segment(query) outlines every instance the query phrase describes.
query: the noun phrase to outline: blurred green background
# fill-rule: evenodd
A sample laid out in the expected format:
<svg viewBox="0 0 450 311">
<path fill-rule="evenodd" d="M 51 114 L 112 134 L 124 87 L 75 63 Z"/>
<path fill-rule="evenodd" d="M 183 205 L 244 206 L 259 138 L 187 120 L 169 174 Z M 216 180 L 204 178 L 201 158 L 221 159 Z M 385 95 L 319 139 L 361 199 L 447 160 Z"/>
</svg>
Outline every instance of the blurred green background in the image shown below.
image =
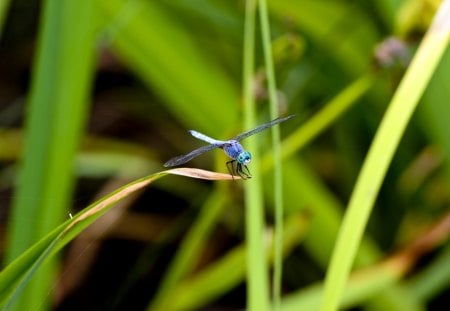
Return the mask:
<svg viewBox="0 0 450 311">
<path fill-rule="evenodd" d="M 194 129 L 223 140 L 243 131 L 242 66 L 245 1 L 55 0 L 3 0 L 0 5 L 0 250 L 5 267 L 39 239 L 93 201 L 132 180 L 164 170 L 162 164 L 170 158 L 202 145 L 185 130 Z M 280 116 L 295 113 L 298 117 L 282 125 L 283 169 L 285 213 L 285 233 L 283 267 L 283 310 L 314 310 L 342 216 L 364 159 L 384 113 L 440 2 L 428 0 L 376 0 L 370 1 L 282 0 L 268 2 Z M 51 262 L 45 265 L 15 302 L 18 310 L 238 310 L 246 307 L 244 181 L 213 182 L 169 176 L 125 200 L 82 233 Z M 342 309 L 393 310 L 443 310 L 450 305 L 450 259 L 449 230 L 450 176 L 448 157 L 450 150 L 450 51 L 448 47 L 403 137 L 380 192 L 354 267 L 364 269 L 344 295 Z M 273 222 L 273 191 L 270 131 L 257 135 L 261 156 L 260 167 L 250 166 L 250 170 L 262 173 L 267 238 L 269 246 Z M 256 36 L 254 88 L 258 124 L 270 120 L 260 29 L 257 25 Z M 223 152 L 213 151 L 185 165 L 227 173 Z"/>
</svg>

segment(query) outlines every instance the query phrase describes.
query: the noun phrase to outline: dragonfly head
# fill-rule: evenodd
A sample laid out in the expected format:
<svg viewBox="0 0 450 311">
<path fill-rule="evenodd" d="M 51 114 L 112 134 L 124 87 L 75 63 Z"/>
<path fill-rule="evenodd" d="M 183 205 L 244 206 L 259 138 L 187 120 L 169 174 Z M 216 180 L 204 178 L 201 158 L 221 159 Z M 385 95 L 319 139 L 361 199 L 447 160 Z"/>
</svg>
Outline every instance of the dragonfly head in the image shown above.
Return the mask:
<svg viewBox="0 0 450 311">
<path fill-rule="evenodd" d="M 250 163 L 251 159 L 251 155 L 248 151 L 244 151 L 239 154 L 236 160 L 237 160 L 237 162 L 244 165 L 248 165 Z"/>
</svg>

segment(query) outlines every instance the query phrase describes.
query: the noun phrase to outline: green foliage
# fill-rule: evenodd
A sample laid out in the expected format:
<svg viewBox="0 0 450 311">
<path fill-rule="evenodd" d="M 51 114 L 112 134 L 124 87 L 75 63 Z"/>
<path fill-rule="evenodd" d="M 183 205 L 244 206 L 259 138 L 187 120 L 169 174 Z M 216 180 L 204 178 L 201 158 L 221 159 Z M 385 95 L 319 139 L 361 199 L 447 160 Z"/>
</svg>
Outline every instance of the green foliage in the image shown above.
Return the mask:
<svg viewBox="0 0 450 311">
<path fill-rule="evenodd" d="M 28 109 L 23 162 L 12 210 L 8 237 L 10 246 L 7 250 L 7 262 L 13 260 L 40 238 L 57 226 L 67 211 L 74 182 L 73 170 L 75 153 L 77 149 L 87 113 L 87 100 L 92 80 L 94 51 L 93 47 L 94 43 L 92 19 L 93 10 L 91 4 L 86 1 L 76 4 L 69 1 L 48 1 L 42 13 L 42 20 L 36 60 L 28 102 Z M 28 309 L 28 301 L 38 301 L 48 292 L 56 267 L 54 262 L 41 269 L 24 295 L 29 297 L 23 299 L 17 310 Z M 24 226 L 22 220 L 30 215 L 37 220 L 33 225 Z M 75 22 L 78 27 L 72 27 Z M 40 308 L 45 308 L 43 303 Z"/>
</svg>

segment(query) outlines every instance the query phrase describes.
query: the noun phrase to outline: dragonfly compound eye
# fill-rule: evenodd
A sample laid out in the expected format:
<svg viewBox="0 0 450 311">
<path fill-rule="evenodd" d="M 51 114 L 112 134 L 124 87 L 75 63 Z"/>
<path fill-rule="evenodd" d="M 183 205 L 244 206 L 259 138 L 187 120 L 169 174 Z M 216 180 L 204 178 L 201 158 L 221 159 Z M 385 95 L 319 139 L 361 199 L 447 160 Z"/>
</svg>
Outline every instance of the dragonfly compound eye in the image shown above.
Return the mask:
<svg viewBox="0 0 450 311">
<path fill-rule="evenodd" d="M 247 151 L 245 151 L 238 155 L 237 161 L 242 164 L 247 165 L 250 163 L 251 159 L 251 154 Z"/>
</svg>

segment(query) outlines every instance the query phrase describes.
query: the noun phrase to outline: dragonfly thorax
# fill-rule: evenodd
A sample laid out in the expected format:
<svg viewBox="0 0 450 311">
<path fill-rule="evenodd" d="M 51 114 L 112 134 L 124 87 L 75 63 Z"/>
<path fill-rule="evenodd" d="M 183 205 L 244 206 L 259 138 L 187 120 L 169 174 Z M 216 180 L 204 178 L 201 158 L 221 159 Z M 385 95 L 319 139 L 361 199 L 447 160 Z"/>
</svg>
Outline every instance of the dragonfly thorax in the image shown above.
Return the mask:
<svg viewBox="0 0 450 311">
<path fill-rule="evenodd" d="M 249 164 L 251 160 L 251 156 L 250 152 L 246 151 L 245 151 L 241 153 L 240 153 L 236 159 L 238 163 L 245 165 L 247 165 Z"/>
</svg>

